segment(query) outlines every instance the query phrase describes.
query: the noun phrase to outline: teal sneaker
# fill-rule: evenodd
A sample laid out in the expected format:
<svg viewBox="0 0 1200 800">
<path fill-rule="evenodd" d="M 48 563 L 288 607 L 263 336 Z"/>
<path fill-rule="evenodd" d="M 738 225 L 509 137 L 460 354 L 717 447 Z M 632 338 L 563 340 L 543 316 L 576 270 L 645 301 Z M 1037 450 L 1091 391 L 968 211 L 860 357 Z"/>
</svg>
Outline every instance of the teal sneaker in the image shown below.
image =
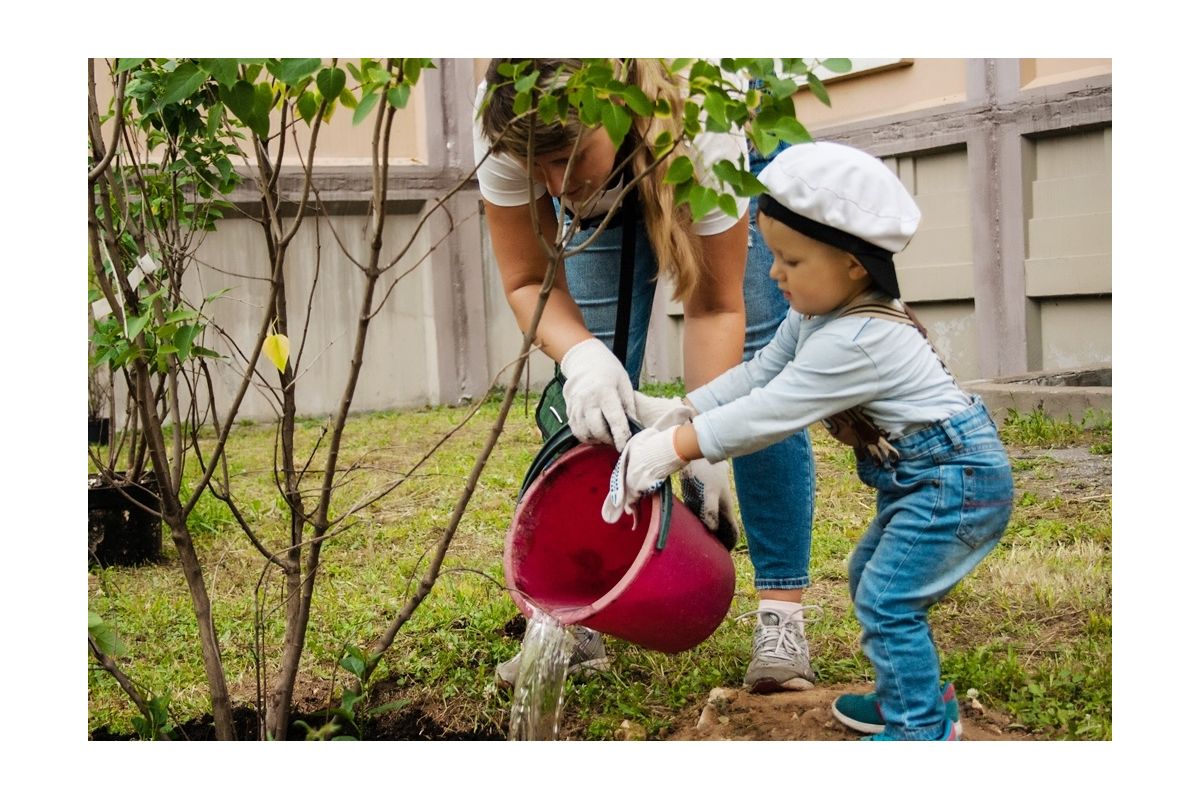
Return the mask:
<svg viewBox="0 0 1200 800">
<path fill-rule="evenodd" d="M 859 732 L 871 734 L 881 734 L 885 727 L 880 706 L 875 693 L 869 693 L 864 695 L 848 694 L 839 696 L 833 703 L 832 710 L 834 717 L 846 727 Z M 942 687 L 942 698 L 945 703 L 946 720 L 951 724 L 955 739 L 961 739 L 963 730 L 955 689 L 952 682 L 947 681 Z"/>
<path fill-rule="evenodd" d="M 957 741 L 961 740 L 961 735 L 958 729 L 962 726 L 958 723 L 954 723 L 948 718 L 944 724 L 942 735 L 931 741 Z M 896 739 L 881 732 L 869 736 L 861 737 L 860 741 L 899 741 Z"/>
</svg>

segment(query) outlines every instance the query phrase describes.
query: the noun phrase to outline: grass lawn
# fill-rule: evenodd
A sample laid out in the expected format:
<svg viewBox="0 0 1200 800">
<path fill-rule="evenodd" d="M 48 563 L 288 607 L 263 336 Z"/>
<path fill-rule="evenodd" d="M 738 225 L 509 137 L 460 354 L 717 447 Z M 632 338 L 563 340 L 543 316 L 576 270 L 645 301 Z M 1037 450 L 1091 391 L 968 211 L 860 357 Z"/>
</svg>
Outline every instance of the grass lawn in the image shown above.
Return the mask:
<svg viewBox="0 0 1200 800">
<path fill-rule="evenodd" d="M 1061 471 L 1060 451 L 1111 459 L 1111 424 L 1082 427 L 1035 418 L 1015 418 L 1003 429 L 1017 476 L 1017 500 L 1008 532 L 996 551 L 930 614 L 946 677 L 990 706 L 1003 710 L 1029 733 L 1045 739 L 1110 739 L 1112 693 L 1111 488 Z M 536 397 L 518 400 L 459 528 L 437 585 L 385 655 L 361 710 L 366 718 L 387 696 L 389 713 L 406 706 L 430 735 L 499 739 L 507 729 L 508 697 L 493 686 L 494 665 L 518 652 L 521 640 L 511 632 L 515 607 L 503 586 L 503 543 L 524 473 L 541 441 L 532 417 Z M 498 413 L 499 401 L 492 397 L 462 429 L 383 499 L 356 513 L 324 549 L 296 701 L 302 711 L 335 705 L 348 673 L 337 665 L 349 645 L 365 648 L 383 630 L 414 588 Z M 669 657 L 606 638 L 613 671 L 568 685 L 561 738 L 619 739 L 623 721 L 640 726 L 649 738 L 666 738 L 716 686 L 740 686 L 752 630 L 731 618 L 757 607 L 744 541 L 733 554 L 739 580 L 729 620 L 708 640 L 690 652 Z M 134 568 L 93 568 L 88 575 L 89 608 L 116 631 L 127 651 L 121 665 L 146 693 L 170 697 L 170 714 L 179 725 L 209 711 L 195 623 L 174 548 L 166 536 L 162 563 Z M 872 514 L 873 496 L 855 477 L 852 454 L 817 427 L 812 430 L 817 461 L 817 508 L 807 601 L 824 609 L 808 626 L 814 666 L 822 684 L 871 680 L 871 667 L 862 654 L 846 586 L 846 560 Z M 274 665 L 282 633 L 282 587 L 220 501 L 206 495 L 190 520 L 205 570 L 232 695 L 244 705 L 255 702 L 254 636 L 256 587 L 263 606 L 268 668 Z M 355 415 L 347 427 L 335 510 L 345 510 L 411 471 L 428 449 L 470 412 L 464 407 Z M 231 438 L 233 488 L 248 523 L 275 549 L 283 547 L 285 514 L 273 480 L 275 429 L 271 425 L 245 424 Z M 112 678 L 89 659 L 88 731 L 129 734 L 136 711 Z M 318 442 L 324 420 L 305 420 L 301 436 L 309 447 Z"/>
</svg>

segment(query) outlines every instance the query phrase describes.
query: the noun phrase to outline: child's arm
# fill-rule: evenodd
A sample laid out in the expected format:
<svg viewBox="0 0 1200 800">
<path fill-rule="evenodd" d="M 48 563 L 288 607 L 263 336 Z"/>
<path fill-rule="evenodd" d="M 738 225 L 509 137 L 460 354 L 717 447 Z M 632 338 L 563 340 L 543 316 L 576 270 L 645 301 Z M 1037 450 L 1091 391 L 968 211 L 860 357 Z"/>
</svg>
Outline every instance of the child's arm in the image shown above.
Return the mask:
<svg viewBox="0 0 1200 800">
<path fill-rule="evenodd" d="M 790 312 L 769 343 L 748 361 L 731 368 L 713 380 L 689 393 L 686 398 L 696 409 L 703 412 L 719 407 L 747 394 L 755 388 L 766 385 L 785 368 L 795 355 L 799 336 L 801 316 Z"/>
<path fill-rule="evenodd" d="M 690 426 L 691 434 L 680 433 L 677 446 L 691 450 L 691 436 L 706 459 L 716 461 L 759 450 L 836 413 L 878 398 L 881 383 L 878 369 L 868 353 L 853 338 L 827 328 L 808 338 L 794 359 L 764 386 L 693 418 Z"/>
</svg>

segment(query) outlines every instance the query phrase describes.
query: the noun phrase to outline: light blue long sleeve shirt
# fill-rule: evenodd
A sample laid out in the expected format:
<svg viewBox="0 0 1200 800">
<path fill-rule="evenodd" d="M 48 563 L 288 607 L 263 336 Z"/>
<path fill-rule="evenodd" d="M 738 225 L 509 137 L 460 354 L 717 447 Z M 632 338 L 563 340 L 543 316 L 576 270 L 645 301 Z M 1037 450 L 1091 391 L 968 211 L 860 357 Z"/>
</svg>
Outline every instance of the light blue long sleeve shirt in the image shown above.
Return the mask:
<svg viewBox="0 0 1200 800">
<path fill-rule="evenodd" d="M 828 315 L 806 317 L 791 309 L 771 341 L 750 360 L 732 368 L 687 396 L 700 413 L 693 420 L 702 453 L 711 462 L 756 451 L 835 413 L 858 406 L 892 439 L 947 418 L 972 402 L 947 373 L 924 336 L 912 326 L 877 318 L 852 316 L 838 319 L 836 310 Z"/>
</svg>

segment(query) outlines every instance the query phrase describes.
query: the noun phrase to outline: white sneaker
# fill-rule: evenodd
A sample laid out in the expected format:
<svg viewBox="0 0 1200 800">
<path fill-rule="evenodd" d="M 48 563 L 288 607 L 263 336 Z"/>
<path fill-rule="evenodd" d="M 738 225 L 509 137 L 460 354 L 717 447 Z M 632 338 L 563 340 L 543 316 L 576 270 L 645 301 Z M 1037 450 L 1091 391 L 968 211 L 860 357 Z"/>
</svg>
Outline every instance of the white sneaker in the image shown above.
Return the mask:
<svg viewBox="0 0 1200 800">
<path fill-rule="evenodd" d="M 609 667 L 609 663 L 600 633 L 582 626 L 576 626 L 571 629 L 577 641 L 568 665 L 567 675 L 579 672 L 597 672 L 606 671 Z M 511 690 L 517 679 L 522 653 L 518 652 L 515 656 L 497 666 L 495 672 L 495 680 L 499 687 Z"/>
<path fill-rule="evenodd" d="M 774 610 L 760 609 L 740 615 L 738 619 L 754 616 L 758 619 L 754 633 L 752 658 L 744 679 L 744 685 L 751 693 L 766 693 L 790 690 L 805 690 L 814 688 L 816 678 L 811 666 L 808 645 L 803 632 L 803 611 L 819 609 L 814 606 L 802 606 L 786 617 Z"/>
</svg>

